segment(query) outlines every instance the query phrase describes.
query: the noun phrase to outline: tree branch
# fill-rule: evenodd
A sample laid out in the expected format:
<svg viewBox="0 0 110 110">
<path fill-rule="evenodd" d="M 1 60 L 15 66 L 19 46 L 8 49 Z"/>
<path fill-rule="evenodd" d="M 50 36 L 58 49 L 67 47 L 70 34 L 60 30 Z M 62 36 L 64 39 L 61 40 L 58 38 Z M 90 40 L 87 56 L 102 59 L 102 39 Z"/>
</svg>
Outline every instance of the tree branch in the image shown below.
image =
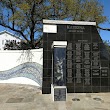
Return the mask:
<svg viewBox="0 0 110 110">
<path fill-rule="evenodd" d="M 1 26 L 11 29 L 13 31 L 17 32 L 21 34 L 25 40 L 27 40 L 28 43 L 29 41 L 23 33 L 22 31 L 16 29 L 9 26 L 2 23 L 0 23 Z"/>
<path fill-rule="evenodd" d="M 35 5 L 36 7 L 35 1 L 32 7 L 31 13 L 31 17 L 30 17 L 32 24 L 31 22 L 32 25 L 30 27 L 30 33 L 31 31 L 30 38 L 32 47 L 35 48 L 34 45 L 34 35 L 35 23 L 34 17 L 35 9 Z"/>
<path fill-rule="evenodd" d="M 110 28 L 103 28 L 98 26 L 96 27 L 102 30 L 110 31 Z"/>
<path fill-rule="evenodd" d="M 37 3 L 40 4 L 44 1 L 42 0 L 41 0 Z"/>
<path fill-rule="evenodd" d="M 13 5 L 11 0 L 9 0 L 10 4 L 10 8 L 12 12 L 12 13 L 14 17 L 14 10 Z M 13 29 L 14 27 L 15 22 L 14 24 L 14 18 L 12 23 Z"/>
</svg>

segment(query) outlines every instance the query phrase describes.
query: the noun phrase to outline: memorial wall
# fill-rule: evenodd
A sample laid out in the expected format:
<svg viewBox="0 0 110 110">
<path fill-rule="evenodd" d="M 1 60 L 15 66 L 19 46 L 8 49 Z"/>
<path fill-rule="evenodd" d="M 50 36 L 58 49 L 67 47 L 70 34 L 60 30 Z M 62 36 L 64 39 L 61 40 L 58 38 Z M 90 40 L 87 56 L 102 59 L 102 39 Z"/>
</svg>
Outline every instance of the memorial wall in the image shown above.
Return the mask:
<svg viewBox="0 0 110 110">
<path fill-rule="evenodd" d="M 92 93 L 97 92 L 109 92 L 110 90 L 110 67 L 109 69 L 110 61 L 109 54 L 99 34 L 95 25 L 95 22 L 76 22 L 78 23 L 72 22 L 68 22 L 68 23 L 64 21 L 59 22 L 52 20 L 45 20 L 44 23 L 44 27 L 48 27 L 50 28 L 45 30 L 44 28 L 43 39 L 43 76 L 42 93 L 46 94 L 47 93 L 51 93 L 52 73 L 53 68 L 52 67 L 52 54 L 53 52 L 51 46 L 54 40 L 55 41 L 67 41 L 66 56 L 66 80 L 67 92 L 70 93 L 79 93 L 79 92 L 83 93 L 88 92 Z M 52 28 L 53 25 L 53 30 Z"/>
</svg>

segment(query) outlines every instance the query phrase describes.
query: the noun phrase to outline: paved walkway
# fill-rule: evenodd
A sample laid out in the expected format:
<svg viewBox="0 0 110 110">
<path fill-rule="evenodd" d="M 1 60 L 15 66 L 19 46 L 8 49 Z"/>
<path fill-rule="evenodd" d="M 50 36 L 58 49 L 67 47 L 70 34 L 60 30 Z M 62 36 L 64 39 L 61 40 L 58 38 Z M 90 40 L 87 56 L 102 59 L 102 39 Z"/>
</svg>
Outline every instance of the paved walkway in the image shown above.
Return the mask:
<svg viewBox="0 0 110 110">
<path fill-rule="evenodd" d="M 85 94 L 87 93 L 79 94 L 68 94 L 67 97 L 67 101 L 65 102 L 53 102 L 52 99 L 51 95 L 45 94 L 41 94 L 41 90 L 35 86 L 25 85 L 7 84 L 0 84 L 0 110 L 110 110 L 110 93 L 99 93 L 93 94 L 95 93 Z M 77 98 L 80 100 L 75 100 Z"/>
</svg>

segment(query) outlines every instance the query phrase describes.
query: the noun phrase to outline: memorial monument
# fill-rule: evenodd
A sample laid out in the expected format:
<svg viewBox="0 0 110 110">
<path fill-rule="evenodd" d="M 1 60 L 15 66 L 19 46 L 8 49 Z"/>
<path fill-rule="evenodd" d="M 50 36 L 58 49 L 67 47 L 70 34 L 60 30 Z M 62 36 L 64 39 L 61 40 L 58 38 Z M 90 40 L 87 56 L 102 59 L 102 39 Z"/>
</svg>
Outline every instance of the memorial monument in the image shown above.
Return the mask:
<svg viewBox="0 0 110 110">
<path fill-rule="evenodd" d="M 66 87 L 67 93 L 83 93 L 108 92 L 110 91 L 110 57 L 108 52 L 97 30 L 95 22 L 75 21 L 70 21 L 50 20 L 43 20 L 43 74 L 42 93 L 45 94 L 50 94 L 51 92 L 51 83 L 55 86 Z"/>
</svg>

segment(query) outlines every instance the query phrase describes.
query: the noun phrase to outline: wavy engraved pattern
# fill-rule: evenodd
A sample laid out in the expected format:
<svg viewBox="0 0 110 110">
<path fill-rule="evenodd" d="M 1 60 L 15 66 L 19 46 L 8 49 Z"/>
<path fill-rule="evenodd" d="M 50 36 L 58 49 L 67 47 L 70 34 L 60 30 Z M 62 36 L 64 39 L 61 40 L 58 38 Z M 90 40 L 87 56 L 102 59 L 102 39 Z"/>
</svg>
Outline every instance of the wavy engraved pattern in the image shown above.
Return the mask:
<svg viewBox="0 0 110 110">
<path fill-rule="evenodd" d="M 11 78 L 20 77 L 25 77 L 33 80 L 39 84 L 41 87 L 42 85 L 42 74 L 43 70 L 42 67 L 43 69 L 42 65 L 39 64 L 34 62 L 26 62 L 28 63 L 24 63 L 18 66 L 6 71 L 0 71 L 0 80 L 6 80 Z"/>
</svg>

